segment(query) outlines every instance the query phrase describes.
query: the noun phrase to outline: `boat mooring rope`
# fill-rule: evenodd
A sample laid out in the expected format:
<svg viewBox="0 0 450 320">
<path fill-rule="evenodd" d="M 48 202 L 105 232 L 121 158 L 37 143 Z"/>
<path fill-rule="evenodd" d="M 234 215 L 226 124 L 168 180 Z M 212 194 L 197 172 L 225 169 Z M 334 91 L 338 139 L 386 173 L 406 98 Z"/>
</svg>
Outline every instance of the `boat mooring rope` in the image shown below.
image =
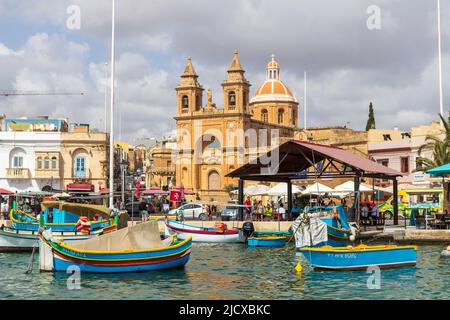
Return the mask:
<svg viewBox="0 0 450 320">
<path fill-rule="evenodd" d="M 35 255 L 36 246 L 33 246 L 32 253 L 28 267 L 25 273 L 26 274 L 28 274 L 32 272 L 33 270 L 34 255 Z"/>
</svg>

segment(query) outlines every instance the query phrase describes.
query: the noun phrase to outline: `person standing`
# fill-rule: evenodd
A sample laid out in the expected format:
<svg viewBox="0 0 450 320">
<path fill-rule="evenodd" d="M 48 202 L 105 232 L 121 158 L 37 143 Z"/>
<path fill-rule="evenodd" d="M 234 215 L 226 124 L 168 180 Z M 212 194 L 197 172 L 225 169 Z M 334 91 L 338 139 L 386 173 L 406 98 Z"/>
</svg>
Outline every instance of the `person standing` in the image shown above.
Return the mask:
<svg viewBox="0 0 450 320">
<path fill-rule="evenodd" d="M 246 218 L 247 217 L 251 216 L 252 203 L 250 197 L 250 196 L 248 196 L 244 203 L 245 205 Z"/>
</svg>

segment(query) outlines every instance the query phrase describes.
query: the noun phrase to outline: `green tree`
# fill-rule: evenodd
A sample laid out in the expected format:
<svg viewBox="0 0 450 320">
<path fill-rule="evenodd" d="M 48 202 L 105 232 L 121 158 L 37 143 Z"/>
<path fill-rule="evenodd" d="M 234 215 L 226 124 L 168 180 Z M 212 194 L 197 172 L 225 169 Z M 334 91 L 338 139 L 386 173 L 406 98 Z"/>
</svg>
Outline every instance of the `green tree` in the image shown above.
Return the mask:
<svg viewBox="0 0 450 320">
<path fill-rule="evenodd" d="M 375 129 L 376 127 L 375 122 L 374 111 L 372 102 L 370 102 L 369 107 L 369 113 L 367 122 L 366 127 L 366 131 L 369 131 L 371 129 Z"/>
<path fill-rule="evenodd" d="M 436 167 L 438 167 L 448 163 L 450 163 L 450 111 L 449 113 L 449 117 L 446 121 L 443 116 L 439 114 L 441 120 L 445 131 L 445 137 L 441 139 L 435 136 L 431 135 L 426 136 L 425 144 L 420 147 L 418 151 L 419 155 L 417 159 L 417 167 L 415 171 L 426 171 Z M 433 158 L 420 157 L 420 156 L 424 150 L 433 150 Z"/>
</svg>

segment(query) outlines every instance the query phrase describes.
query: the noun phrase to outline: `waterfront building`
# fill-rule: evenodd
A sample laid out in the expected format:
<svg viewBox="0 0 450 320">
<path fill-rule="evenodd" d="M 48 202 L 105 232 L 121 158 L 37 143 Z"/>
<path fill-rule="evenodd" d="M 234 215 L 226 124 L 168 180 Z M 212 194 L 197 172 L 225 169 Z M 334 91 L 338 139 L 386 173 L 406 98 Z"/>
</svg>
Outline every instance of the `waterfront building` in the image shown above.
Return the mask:
<svg viewBox="0 0 450 320">
<path fill-rule="evenodd" d="M 431 124 L 412 127 L 410 131 L 401 131 L 397 129 L 392 130 L 382 129 L 371 129 L 368 133 L 368 151 L 369 155 L 373 160 L 386 166 L 401 172 L 404 176 L 399 178 L 399 184 L 404 186 L 409 185 L 429 187 L 440 183 L 440 179 L 431 177 L 427 174 L 416 170 L 418 167 L 419 148 L 425 144 L 426 137 L 430 135 L 443 139 L 445 135 L 440 126 L 439 121 L 433 121 Z M 419 156 L 433 159 L 433 150 L 424 149 Z M 391 182 L 387 181 L 376 181 L 379 186 L 389 186 Z"/>
<path fill-rule="evenodd" d="M 65 190 L 75 192 L 85 192 L 96 191 L 105 186 L 107 177 L 105 168 L 108 144 L 107 135 L 103 133 L 94 133 L 90 131 L 88 125 L 69 125 L 67 119 L 50 119 L 46 116 L 33 119 L 3 119 L 0 134 L 0 157 L 5 160 L 0 163 L 0 187 L 15 192 L 33 192 L 59 190 Z"/>
</svg>

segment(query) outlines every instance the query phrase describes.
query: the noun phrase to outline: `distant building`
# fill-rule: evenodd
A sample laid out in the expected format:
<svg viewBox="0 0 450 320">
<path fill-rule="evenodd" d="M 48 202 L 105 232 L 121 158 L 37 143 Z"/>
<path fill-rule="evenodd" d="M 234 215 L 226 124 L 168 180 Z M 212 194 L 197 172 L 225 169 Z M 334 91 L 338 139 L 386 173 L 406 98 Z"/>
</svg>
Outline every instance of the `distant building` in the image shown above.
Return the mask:
<svg viewBox="0 0 450 320">
<path fill-rule="evenodd" d="M 107 178 L 106 173 L 108 140 L 106 133 L 90 133 L 88 125 L 72 125 L 70 129 L 67 120 L 48 119 L 48 117 L 39 117 L 35 119 L 3 119 L 0 134 L 0 158 L 5 160 L 0 162 L 0 187 L 16 192 L 64 190 L 75 192 L 84 192 L 97 191 L 106 185 Z"/>
</svg>

